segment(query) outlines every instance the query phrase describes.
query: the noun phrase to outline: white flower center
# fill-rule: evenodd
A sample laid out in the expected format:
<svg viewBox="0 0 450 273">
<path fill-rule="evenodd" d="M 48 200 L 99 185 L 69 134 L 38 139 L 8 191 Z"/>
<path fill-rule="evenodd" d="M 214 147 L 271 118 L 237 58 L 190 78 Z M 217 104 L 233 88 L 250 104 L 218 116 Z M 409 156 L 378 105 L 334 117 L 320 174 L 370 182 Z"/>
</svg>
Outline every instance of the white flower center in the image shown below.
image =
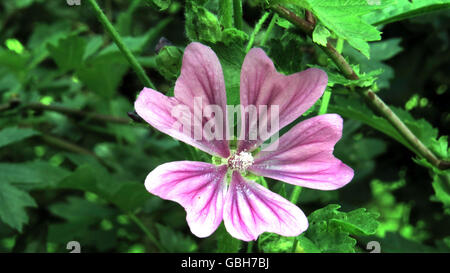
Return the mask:
<svg viewBox="0 0 450 273">
<path fill-rule="evenodd" d="M 254 163 L 254 161 L 253 157 L 251 153 L 245 152 L 240 152 L 239 154 L 235 154 L 229 157 L 228 162 L 228 167 L 232 169 L 233 170 L 244 171 Z"/>
</svg>

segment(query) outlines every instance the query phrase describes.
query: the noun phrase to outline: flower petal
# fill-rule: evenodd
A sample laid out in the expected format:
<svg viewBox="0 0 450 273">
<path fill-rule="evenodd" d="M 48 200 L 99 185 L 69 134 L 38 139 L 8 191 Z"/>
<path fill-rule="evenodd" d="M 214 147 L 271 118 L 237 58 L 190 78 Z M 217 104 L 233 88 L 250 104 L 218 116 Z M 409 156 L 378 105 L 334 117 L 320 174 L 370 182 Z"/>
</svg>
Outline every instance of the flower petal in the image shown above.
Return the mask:
<svg viewBox="0 0 450 273">
<path fill-rule="evenodd" d="M 246 241 L 256 240 L 259 235 L 264 232 L 271 232 L 279 234 L 283 236 L 297 236 L 306 230 L 308 226 L 308 222 L 306 217 L 302 211 L 296 206 L 277 194 L 274 193 L 262 186 L 252 181 L 245 180 L 240 173 L 235 171 L 232 175 L 232 179 L 226 199 L 224 209 L 224 223 L 227 230 L 233 237 Z"/>
<path fill-rule="evenodd" d="M 227 166 L 217 166 L 207 163 L 201 162 L 179 161 L 164 164 L 157 167 L 148 175 L 145 181 L 145 186 L 148 191 L 164 199 L 175 201 L 184 207 L 187 213 L 186 218 L 192 233 L 199 237 L 206 237 L 212 234 L 221 223 L 223 215 L 223 206 L 227 188 L 224 180 L 227 170 Z"/>
<path fill-rule="evenodd" d="M 168 97 L 150 88 L 144 88 L 139 95 L 135 103 L 135 110 L 144 120 L 157 129 L 175 138 L 198 148 L 213 155 L 218 155 L 226 158 L 230 154 L 228 146 L 227 127 L 226 97 L 224 80 L 221 65 L 216 55 L 210 48 L 199 43 L 191 43 L 185 48 L 180 76 L 177 80 L 174 91 L 175 97 Z M 205 113 L 211 111 L 217 111 L 213 113 Z"/>
<path fill-rule="evenodd" d="M 323 93 L 326 87 L 328 79 L 326 73 L 320 69 L 312 68 L 293 74 L 286 76 L 277 72 L 273 63 L 261 48 L 253 48 L 245 57 L 241 72 L 240 95 L 241 107 L 246 107 L 250 105 L 255 105 L 259 114 L 260 110 L 260 106 L 267 106 L 268 117 L 276 109 L 271 110 L 273 106 L 278 106 L 279 114 L 279 125 L 271 127 L 269 117 L 262 122 L 267 125 L 268 130 L 266 136 L 259 134 L 259 139 L 249 137 L 249 128 L 257 128 L 251 126 L 259 123 L 247 113 L 241 115 L 242 123 L 245 126 L 244 135 L 240 137 L 239 151 L 245 150 L 249 151 L 253 150 L 260 144 L 282 128 L 296 119 L 315 103 Z"/>
<path fill-rule="evenodd" d="M 352 180 L 354 173 L 352 169 L 333 156 L 334 146 L 341 137 L 342 133 L 342 118 L 336 114 L 325 114 L 308 119 L 298 124 L 291 129 L 279 139 L 278 143 L 274 143 L 271 145 L 278 145 L 277 150 L 270 146 L 262 150 L 255 156 L 254 163 L 249 169 L 253 173 L 279 180 L 296 185 L 315 189 L 326 190 L 333 190 L 342 187 Z"/>
</svg>

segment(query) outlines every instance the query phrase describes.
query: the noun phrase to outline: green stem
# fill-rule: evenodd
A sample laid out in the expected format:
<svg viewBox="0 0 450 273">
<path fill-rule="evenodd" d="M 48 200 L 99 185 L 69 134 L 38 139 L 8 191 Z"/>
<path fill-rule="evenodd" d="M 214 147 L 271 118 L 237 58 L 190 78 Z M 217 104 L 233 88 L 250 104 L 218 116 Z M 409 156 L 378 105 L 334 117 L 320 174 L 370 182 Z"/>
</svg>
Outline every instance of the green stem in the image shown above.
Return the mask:
<svg viewBox="0 0 450 273">
<path fill-rule="evenodd" d="M 240 30 L 242 30 L 243 26 L 243 17 L 242 4 L 242 0 L 233 0 L 234 19 L 234 23 L 236 28 Z"/>
<path fill-rule="evenodd" d="M 312 35 L 315 26 L 311 23 L 297 16 L 295 13 L 280 5 L 275 5 L 270 8 L 282 17 L 288 20 L 289 21 L 305 33 L 309 35 Z"/>
<path fill-rule="evenodd" d="M 47 105 L 40 103 L 30 103 L 30 104 L 23 106 L 27 109 L 42 111 L 52 111 L 67 115 L 69 116 L 89 119 L 104 122 L 108 122 L 120 124 L 130 124 L 131 119 L 127 118 L 119 117 L 101 114 L 97 113 L 87 112 L 81 110 L 55 105 Z"/>
<path fill-rule="evenodd" d="M 98 19 L 102 24 L 110 35 L 114 42 L 124 55 L 137 75 L 140 80 L 144 86 L 149 87 L 155 89 L 155 87 L 151 81 L 147 76 L 144 70 L 130 50 L 125 45 L 120 35 L 108 19 L 99 6 L 95 0 L 87 0 L 93 8 L 96 15 Z"/>
<path fill-rule="evenodd" d="M 290 199 L 291 203 L 296 204 L 299 198 L 300 194 L 302 190 L 302 187 L 298 186 L 294 186 L 294 188 L 291 194 L 291 195 Z M 297 237 L 295 237 L 293 242 L 291 252 L 295 252 L 297 244 Z"/>
<path fill-rule="evenodd" d="M 295 253 L 298 241 L 296 236 L 295 238 L 294 236 L 294 239 L 291 250 L 292 253 Z"/>
<path fill-rule="evenodd" d="M 300 194 L 302 190 L 302 187 L 298 186 L 294 186 L 294 188 L 291 194 L 291 195 L 290 199 L 291 203 L 296 204 L 299 198 Z"/>
<path fill-rule="evenodd" d="M 317 114 L 321 115 L 327 113 L 327 109 L 330 101 L 331 96 L 331 92 L 329 91 L 325 91 L 322 97 L 322 101 L 320 106 L 319 113 Z"/>
<path fill-rule="evenodd" d="M 336 51 L 340 54 L 342 53 L 344 44 L 344 39 L 340 38 L 338 38 L 336 46 Z"/>
<path fill-rule="evenodd" d="M 190 145 L 186 144 L 185 145 L 186 149 L 187 149 L 191 156 L 193 161 L 198 161 L 198 158 L 197 153 L 194 147 Z"/>
<path fill-rule="evenodd" d="M 261 18 L 260 18 L 255 27 L 254 30 L 251 35 L 247 46 L 246 48 L 246 52 L 250 51 L 251 47 L 252 48 L 255 38 L 257 34 L 260 30 L 262 26 L 270 14 L 270 12 L 265 12 Z"/>
<path fill-rule="evenodd" d="M 269 186 L 267 182 L 264 178 L 265 177 L 261 177 L 261 183 L 265 188 L 269 189 Z"/>
<path fill-rule="evenodd" d="M 275 13 L 274 14 L 265 33 L 264 36 L 264 37 L 261 43 L 261 46 L 265 45 L 268 40 L 270 36 L 270 34 L 275 24 L 277 19 L 278 19 L 278 15 L 279 14 Z"/>
<path fill-rule="evenodd" d="M 84 148 L 73 143 L 60 138 L 56 137 L 43 133 L 40 136 L 43 141 L 53 146 L 72 152 L 91 156 L 97 159 L 101 159 L 98 157 L 92 152 Z"/>
<path fill-rule="evenodd" d="M 428 162 L 437 167 L 441 169 L 448 169 L 450 165 L 448 161 L 441 160 L 436 157 L 410 130 L 392 110 L 386 105 L 382 99 L 369 89 L 364 89 L 366 90 L 362 90 L 362 94 L 371 107 L 375 109 L 378 113 L 390 122 L 397 130 L 407 141 L 410 145 L 414 147 L 417 152 L 417 154 L 425 158 Z"/>
<path fill-rule="evenodd" d="M 252 253 L 253 245 L 254 244 L 251 240 L 249 243 L 248 241 L 247 248 L 247 253 Z"/>
<path fill-rule="evenodd" d="M 94 158 L 104 166 L 110 171 L 113 171 L 110 167 L 103 159 L 99 157 L 94 153 L 87 149 L 76 144 L 63 139 L 58 137 L 53 136 L 43 133 L 41 133 L 40 138 L 49 145 L 71 152 L 91 156 Z"/>
<path fill-rule="evenodd" d="M 222 24 L 225 29 L 228 28 L 232 28 L 233 26 L 233 0 L 219 0 L 219 17 Z"/>
<path fill-rule="evenodd" d="M 128 215 L 133 222 L 143 231 L 148 238 L 157 248 L 161 253 L 164 249 L 161 244 L 160 244 L 156 238 L 148 229 L 142 222 L 140 219 L 133 214 L 129 213 Z"/>
</svg>

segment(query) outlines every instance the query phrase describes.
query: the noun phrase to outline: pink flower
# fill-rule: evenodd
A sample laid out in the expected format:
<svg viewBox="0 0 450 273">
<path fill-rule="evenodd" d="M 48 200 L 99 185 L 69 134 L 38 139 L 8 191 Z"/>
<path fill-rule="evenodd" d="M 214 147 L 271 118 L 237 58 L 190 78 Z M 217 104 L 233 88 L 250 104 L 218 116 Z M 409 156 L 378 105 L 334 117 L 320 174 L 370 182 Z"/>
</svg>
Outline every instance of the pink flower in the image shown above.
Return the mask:
<svg viewBox="0 0 450 273">
<path fill-rule="evenodd" d="M 223 220 L 227 230 L 233 237 L 246 241 L 256 240 L 262 232 L 271 232 L 286 236 L 297 236 L 306 230 L 308 226 L 307 218 L 299 208 L 287 200 L 255 182 L 244 178 L 243 174 L 250 173 L 271 178 L 304 187 L 322 190 L 334 190 L 346 185 L 353 177 L 353 170 L 332 155 L 334 146 L 342 134 L 342 118 L 334 113 L 317 116 L 299 123 L 279 138 L 279 142 L 258 151 L 256 148 L 278 130 L 284 127 L 299 117 L 319 99 L 327 85 L 327 74 L 319 69 L 310 69 L 287 76 L 278 73 L 269 57 L 259 48 L 252 49 L 246 56 L 241 70 L 240 89 L 240 100 L 242 108 L 249 105 L 267 105 L 269 110 L 274 106 L 279 106 L 279 128 L 270 128 L 270 134 L 262 139 L 252 140 L 248 138 L 250 123 L 249 115 L 242 115 L 242 122 L 245 126 L 245 140 L 238 141 L 236 151 L 230 151 L 228 138 L 225 131 L 222 139 L 194 138 L 193 126 L 187 131 L 175 126 L 177 120 L 171 113 L 175 106 L 184 105 L 192 115 L 191 121 L 196 119 L 204 125 L 213 119 L 198 116 L 194 112 L 194 97 L 201 97 L 203 105 L 217 105 L 226 113 L 226 94 L 222 69 L 218 58 L 210 48 L 199 43 L 192 43 L 185 48 L 180 76 L 176 82 L 173 97 L 168 97 L 152 89 L 144 88 L 135 103 L 136 112 L 152 126 L 165 133 L 212 155 L 223 158 L 222 163 L 218 165 L 202 162 L 183 161 L 166 163 L 155 168 L 146 178 L 145 185 L 148 191 L 164 199 L 175 201 L 184 207 L 187 213 L 187 221 L 192 233 L 199 237 L 207 237 L 215 231 Z M 215 119 L 216 125 L 229 123 L 226 114 L 219 120 Z"/>
</svg>

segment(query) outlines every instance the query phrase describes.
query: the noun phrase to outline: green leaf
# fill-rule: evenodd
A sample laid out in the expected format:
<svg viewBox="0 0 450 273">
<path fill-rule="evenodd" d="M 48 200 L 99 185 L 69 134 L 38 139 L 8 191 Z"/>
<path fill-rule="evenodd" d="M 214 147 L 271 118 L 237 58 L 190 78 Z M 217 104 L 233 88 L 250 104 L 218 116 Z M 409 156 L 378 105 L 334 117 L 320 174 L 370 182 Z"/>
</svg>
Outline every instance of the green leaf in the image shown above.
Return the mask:
<svg viewBox="0 0 450 273">
<path fill-rule="evenodd" d="M 329 67 L 323 67 L 316 65 L 309 65 L 309 67 L 314 67 L 319 68 L 323 70 L 327 73 L 328 77 L 328 87 L 332 87 L 338 84 L 345 86 L 350 86 L 369 87 L 373 85 L 377 79 L 377 75 L 378 76 L 383 73 L 382 69 L 373 70 L 366 73 L 361 73 L 359 70 L 359 66 L 352 66 L 353 69 L 358 76 L 358 80 L 353 80 L 345 78 L 340 72 L 334 69 L 330 69 Z"/>
<path fill-rule="evenodd" d="M 305 45 L 305 41 L 303 40 L 297 35 L 290 32 L 286 32 L 279 38 L 275 38 L 270 40 L 266 43 L 268 48 L 266 52 L 270 57 L 273 61 L 278 71 L 286 75 L 287 75 L 301 71 L 307 68 L 307 64 L 313 62 L 312 60 L 308 59 L 308 54 L 303 54 Z"/>
<path fill-rule="evenodd" d="M 180 73 L 181 66 L 183 53 L 178 47 L 174 46 L 165 46 L 159 51 L 155 61 L 156 61 L 156 67 L 161 75 L 165 78 L 170 81 L 175 81 L 178 77 Z"/>
<path fill-rule="evenodd" d="M 70 172 L 62 168 L 54 166 L 47 162 L 43 161 L 32 161 L 34 162 L 16 163 L 0 163 L 0 181 L 22 186 L 28 189 L 43 188 L 48 186 L 53 185 L 69 175 Z"/>
<path fill-rule="evenodd" d="M 265 253 L 288 253 L 292 251 L 295 237 L 285 237 L 274 233 L 270 233 L 264 232 L 266 233 L 261 234 L 259 238 L 258 239 L 258 248 L 262 250 Z"/>
<path fill-rule="evenodd" d="M 388 232 L 384 238 L 378 238 L 381 248 L 381 252 L 388 253 L 428 253 L 447 252 L 448 254 L 448 249 L 444 250 L 440 250 L 411 240 L 409 240 L 397 233 L 392 232 Z"/>
<path fill-rule="evenodd" d="M 163 245 L 165 250 L 166 250 L 170 253 L 182 253 L 195 252 L 198 248 L 196 243 L 190 238 L 184 235 L 183 233 L 174 231 L 174 230 L 167 226 L 159 225 L 161 224 L 156 224 L 156 228 L 157 228 L 160 240 L 161 245 Z"/>
<path fill-rule="evenodd" d="M 242 31 L 235 28 L 227 28 L 223 30 L 222 35 L 222 40 L 227 46 L 236 45 L 241 46 L 243 47 L 249 39 L 249 38 L 248 34 Z"/>
<path fill-rule="evenodd" d="M 397 0 L 396 2 L 379 10 L 373 11 L 363 16 L 364 20 L 373 25 L 389 24 L 398 21 L 407 19 L 426 14 L 432 12 L 440 10 L 444 10 L 450 8 L 450 0 L 416 0 L 412 1 L 406 0 Z"/>
<path fill-rule="evenodd" d="M 222 66 L 226 86 L 227 98 L 227 105 L 239 105 L 240 99 L 240 74 L 241 68 L 245 55 L 244 49 L 235 44 L 228 46 L 222 43 L 217 43 L 210 46 L 214 51 L 218 57 Z"/>
<path fill-rule="evenodd" d="M 296 237 L 287 237 L 281 236 L 277 234 L 271 233 L 264 233 L 259 236 L 258 242 L 258 247 L 265 253 L 292 253 L 290 252 L 299 253 L 320 253 L 319 249 L 312 241 L 307 238 L 303 234 Z"/>
<path fill-rule="evenodd" d="M 11 227 L 16 229 L 20 232 L 22 232 L 23 225 L 27 223 L 29 219 L 25 209 L 28 207 L 36 207 L 37 205 L 32 197 L 26 192 L 2 180 L 0 183 L 0 219 L 5 223 Z"/>
<path fill-rule="evenodd" d="M 380 32 L 374 27 L 362 20 L 361 16 L 377 9 L 385 7 L 394 1 L 389 0 L 383 1 L 378 5 L 370 5 L 368 0 L 337 0 L 333 1 L 325 0 L 307 0 L 298 2 L 298 4 L 310 10 L 315 14 L 322 24 L 335 33 L 339 37 L 347 40 L 349 44 L 361 52 L 369 59 L 369 48 L 368 41 L 375 41 L 381 39 Z"/>
<path fill-rule="evenodd" d="M 82 67 L 77 71 L 77 75 L 80 80 L 91 90 L 99 95 L 104 98 L 111 98 L 117 91 L 117 89 L 122 80 L 122 79 L 128 68 L 127 64 L 118 63 L 113 61 L 103 60 L 101 61 L 97 61 L 91 64 Z"/>
<path fill-rule="evenodd" d="M 351 234 L 359 236 L 366 236 L 375 234 L 376 231 L 379 224 L 376 218 L 378 218 L 379 214 L 371 212 L 367 212 L 365 208 L 359 208 L 361 209 L 354 210 L 348 213 L 340 219 L 331 219 L 330 222 L 334 223 L 341 226 L 345 230 Z"/>
<path fill-rule="evenodd" d="M 172 2 L 172 0 L 146 0 L 146 4 L 147 3 L 155 7 L 159 8 L 160 11 L 164 11 L 164 10 L 168 9 Z"/>
<path fill-rule="evenodd" d="M 82 198 L 72 196 L 67 198 L 67 202 L 58 203 L 50 205 L 49 209 L 53 214 L 62 218 L 70 222 L 81 222 L 87 225 L 98 222 L 114 214 L 114 210 L 103 205 L 96 203 L 91 202 L 86 200 Z"/>
<path fill-rule="evenodd" d="M 340 84 L 346 86 L 351 86 L 368 87 L 373 86 L 377 79 L 377 77 L 383 73 L 383 69 L 381 69 L 373 70 L 367 73 L 362 73 L 358 70 L 360 69 L 355 69 L 355 67 L 353 67 L 354 71 L 355 71 L 359 78 L 358 80 L 350 80 L 344 77 L 343 77 L 341 73 L 338 74 L 330 73 L 329 84 L 329 86 L 333 86 L 335 84 Z"/>
<path fill-rule="evenodd" d="M 298 236 L 297 239 L 297 244 L 295 250 L 296 253 L 318 253 L 322 252 L 320 250 L 312 241 L 302 234 L 303 235 Z"/>
<path fill-rule="evenodd" d="M 368 212 L 362 208 L 347 213 L 339 211 L 340 205 L 332 204 L 314 212 L 308 217 L 309 223 L 309 227 L 305 235 L 309 239 L 323 252 L 355 252 L 356 240 L 348 236 L 351 235 L 356 235 L 358 236 L 371 235 L 375 233 L 379 223 L 376 220 L 378 214 Z"/>
<path fill-rule="evenodd" d="M 450 214 L 450 171 L 443 171 L 439 173 L 433 172 L 432 177 L 433 177 L 433 181 L 432 185 L 435 192 L 435 194 L 432 198 L 432 200 L 440 202 L 443 204 L 444 210 L 446 214 Z"/>
<path fill-rule="evenodd" d="M 48 45 L 51 44 L 55 47 L 57 45 L 59 40 L 66 38 L 79 32 L 81 30 L 76 30 L 72 31 L 71 24 L 66 21 L 59 21 L 49 25 L 40 23 L 37 23 L 35 28 L 31 36 L 28 41 L 26 48 L 29 48 L 32 52 L 33 57 L 30 66 L 36 66 L 42 61 L 48 57 Z"/>
<path fill-rule="evenodd" d="M 162 20 L 155 26 L 151 28 L 143 34 L 139 36 L 128 36 L 122 37 L 123 42 L 128 49 L 134 53 L 139 53 L 144 50 L 147 45 L 157 39 L 163 29 L 171 22 L 172 18 L 167 18 Z M 124 62 L 127 62 L 123 56 L 121 52 L 115 43 L 112 43 L 106 47 L 99 52 L 98 57 L 101 57 L 109 59 L 113 55 L 123 58 Z"/>
<path fill-rule="evenodd" d="M 136 52 L 140 52 L 148 41 L 148 35 L 149 34 L 136 37 L 124 37 L 122 38 L 125 45 L 128 49 L 134 53 Z M 120 50 L 119 49 L 115 43 L 112 43 L 106 47 L 99 52 L 99 56 L 114 54 L 118 53 L 121 54 Z"/>
<path fill-rule="evenodd" d="M 408 220 L 411 206 L 405 203 L 397 202 L 393 192 L 405 186 L 407 182 L 403 179 L 396 181 L 385 182 L 377 179 L 370 181 L 370 186 L 373 198 L 372 199 L 368 206 L 371 210 L 378 212 L 380 215 L 380 224 L 377 230 L 376 236 L 383 237 L 390 231 L 395 232 L 401 230 L 402 227 L 409 225 Z"/>
<path fill-rule="evenodd" d="M 12 11 L 26 8 L 33 4 L 35 2 L 39 2 L 39 0 L 18 0 L 16 1 L 10 2 L 6 2 L 2 3 L 9 12 L 13 12 Z M 41 1 L 43 0 L 40 0 Z"/>
<path fill-rule="evenodd" d="M 83 60 L 85 60 L 87 59 L 99 50 L 103 43 L 103 39 L 100 35 L 96 35 L 92 37 L 91 37 L 86 45 L 85 51 L 83 56 Z"/>
<path fill-rule="evenodd" d="M 382 70 L 381 74 L 377 75 L 376 84 L 380 89 L 389 87 L 389 81 L 394 78 L 394 70 L 389 66 L 382 62 L 393 57 L 403 50 L 400 45 L 401 39 L 397 38 L 370 43 L 371 59 L 369 60 L 358 51 L 348 46 L 344 47 L 343 54 L 349 57 L 350 62 L 359 64 L 360 72 L 365 73 L 369 73 L 372 71 L 377 71 Z"/>
<path fill-rule="evenodd" d="M 108 197 L 110 201 L 120 208 L 126 211 L 132 212 L 137 209 L 141 207 L 145 202 L 151 198 L 151 195 L 147 191 L 142 183 L 134 182 L 125 182 L 121 183 L 119 182 L 115 182 L 119 185 L 112 195 Z"/>
<path fill-rule="evenodd" d="M 356 240 L 348 236 L 348 234 L 344 232 L 340 232 L 339 230 L 327 231 L 327 226 L 324 222 L 320 224 L 317 224 L 312 227 L 310 232 L 307 233 L 306 236 L 311 239 L 321 252 L 326 253 L 355 253 Z"/>
<path fill-rule="evenodd" d="M 48 48 L 50 55 L 56 63 L 60 68 L 61 70 L 65 71 L 79 68 L 82 64 L 86 46 L 86 42 L 84 38 L 77 36 L 71 36 L 59 40 L 57 45 L 49 44 Z"/>
<path fill-rule="evenodd" d="M 445 244 L 449 249 L 450 247 L 450 236 L 447 237 L 443 239 L 445 240 L 443 240 Z"/>
<path fill-rule="evenodd" d="M 104 199 L 112 203 L 121 209 L 127 212 L 132 212 L 143 205 L 150 197 L 143 184 L 131 181 L 124 181 L 119 177 L 110 175 L 107 170 L 100 166 L 99 165 L 93 166 L 89 164 L 84 164 L 77 168 L 75 172 L 61 181 L 54 186 L 56 188 L 75 189 L 92 192 L 98 195 Z"/>
<path fill-rule="evenodd" d="M 448 136 L 441 136 L 440 138 L 435 141 L 432 141 L 431 145 L 431 149 L 435 152 L 437 156 L 444 159 L 448 159 L 450 156 L 450 150 L 448 144 Z"/>
<path fill-rule="evenodd" d="M 361 101 L 355 98 L 345 98 L 341 96 L 334 96 L 335 103 L 329 106 L 329 111 L 332 112 L 337 113 L 345 117 L 357 120 L 362 122 L 382 132 L 398 141 L 409 148 L 413 149 L 412 148 L 387 120 L 376 115 Z"/>
<path fill-rule="evenodd" d="M 101 251 L 106 251 L 116 245 L 116 239 L 117 235 L 114 230 L 97 230 L 93 228 L 100 223 L 115 215 L 115 210 L 99 203 L 94 203 L 78 197 L 69 197 L 66 202 L 62 202 L 50 205 L 49 209 L 51 213 L 65 220 L 65 222 L 61 223 L 51 224 L 48 229 L 48 241 L 51 242 L 66 245 L 68 241 L 79 240 L 82 244 L 82 248 L 90 246 L 95 247 Z"/>
<path fill-rule="evenodd" d="M 124 36 L 128 36 L 132 35 L 133 20 L 135 17 L 135 11 L 139 9 L 140 8 L 141 0 L 132 0 L 130 4 L 128 6 L 127 10 L 124 12 L 119 13 L 118 17 L 117 18 L 117 22 L 115 25 L 116 29 L 120 34 Z M 152 4 L 150 0 L 145 1 L 150 4 Z"/>
<path fill-rule="evenodd" d="M 312 37 L 314 42 L 320 45 L 325 46 L 327 45 L 327 40 L 331 35 L 331 34 L 328 29 L 321 24 L 317 24 L 313 32 Z"/>
<path fill-rule="evenodd" d="M 188 37 L 191 41 L 198 41 L 209 42 L 214 43 L 221 40 L 222 33 L 221 32 L 221 27 L 219 21 L 216 16 L 205 8 L 195 2 L 196 1 L 186 1 L 186 10 L 185 14 L 186 18 L 186 33 Z"/>
<path fill-rule="evenodd" d="M 19 142 L 30 137 L 34 136 L 39 134 L 40 133 L 32 129 L 28 128 L 8 127 L 9 128 L 5 128 L 0 131 L 0 148 L 16 142 Z"/>
<path fill-rule="evenodd" d="M 241 248 L 241 241 L 232 237 L 226 230 L 223 223 L 219 226 L 219 227 L 215 233 L 217 237 L 217 252 L 220 253 L 237 253 Z"/>
<path fill-rule="evenodd" d="M 27 62 L 30 56 L 26 54 L 20 54 L 20 55 L 10 50 L 7 50 L 0 47 L 0 68 L 6 68 L 8 72 L 13 72 L 17 75 L 23 74 L 26 70 L 25 71 L 27 63 Z"/>
</svg>

